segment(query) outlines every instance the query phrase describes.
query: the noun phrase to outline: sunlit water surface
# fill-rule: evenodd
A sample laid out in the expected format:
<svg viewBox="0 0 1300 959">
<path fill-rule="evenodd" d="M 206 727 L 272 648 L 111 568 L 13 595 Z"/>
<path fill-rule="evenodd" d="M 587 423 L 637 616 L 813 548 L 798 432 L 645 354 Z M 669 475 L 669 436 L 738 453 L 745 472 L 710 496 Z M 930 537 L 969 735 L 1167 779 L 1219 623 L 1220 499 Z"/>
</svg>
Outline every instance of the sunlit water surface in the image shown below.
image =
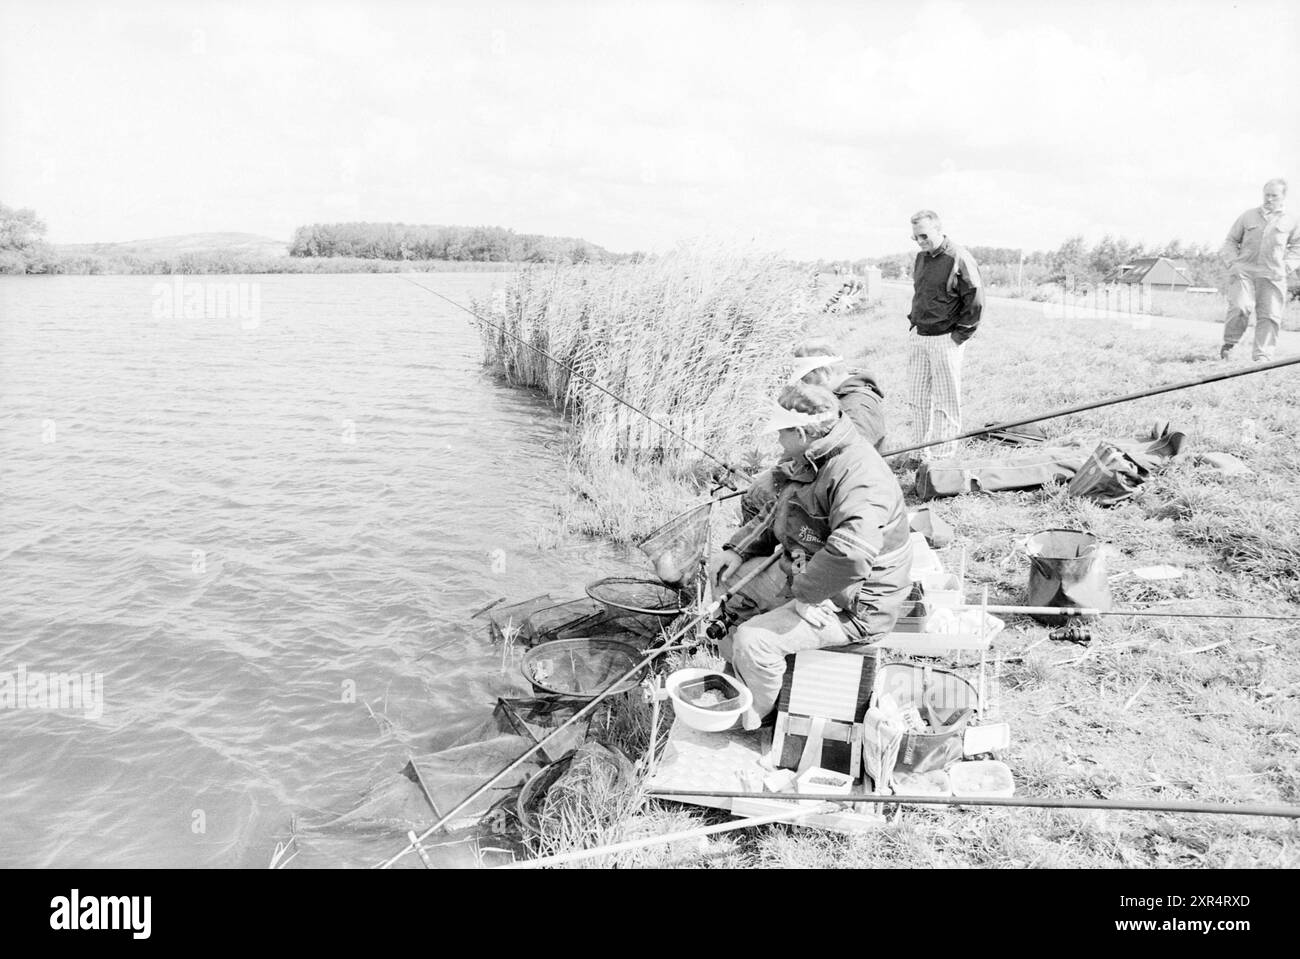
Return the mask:
<svg viewBox="0 0 1300 959">
<path fill-rule="evenodd" d="M 583 581 L 626 568 L 631 558 L 594 543 L 539 551 L 536 529 L 555 525 L 551 505 L 563 483 L 562 426 L 543 399 L 501 385 L 482 370 L 477 334 L 468 315 L 394 275 L 191 277 L 185 283 L 255 283 L 221 315 L 185 318 L 184 300 L 169 304 L 172 277 L 0 277 L 0 672 L 101 674 L 103 713 L 35 706 L 0 709 L 0 866 L 265 866 L 292 813 L 345 810 L 369 784 L 395 771 L 412 751 L 438 749 L 483 720 L 496 696 L 528 688 L 468 614 L 499 596 L 579 595 Z M 487 296 L 501 274 L 441 274 L 419 278 L 460 303 Z"/>
</svg>

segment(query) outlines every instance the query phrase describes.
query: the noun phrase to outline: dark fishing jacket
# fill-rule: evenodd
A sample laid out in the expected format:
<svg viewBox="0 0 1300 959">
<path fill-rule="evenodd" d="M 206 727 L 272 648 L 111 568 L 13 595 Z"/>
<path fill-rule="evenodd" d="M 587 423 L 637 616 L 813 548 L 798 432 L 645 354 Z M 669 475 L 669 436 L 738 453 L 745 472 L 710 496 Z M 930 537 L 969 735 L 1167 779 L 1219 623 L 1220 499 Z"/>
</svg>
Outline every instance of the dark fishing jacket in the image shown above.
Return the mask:
<svg viewBox="0 0 1300 959">
<path fill-rule="evenodd" d="M 970 253 L 945 236 L 943 243 L 933 252 L 918 252 L 913 271 L 914 295 L 908 320 L 921 336 L 952 334 L 955 341 L 960 343 L 970 338 L 979 324 L 984 304 L 984 292 L 977 265 Z"/>
<path fill-rule="evenodd" d="M 808 448 L 801 459 L 781 461 L 774 470 L 777 499 L 772 513 L 759 515 L 735 532 L 726 547 L 746 558 L 770 554 L 779 542 L 793 562 L 793 597 L 812 605 L 831 598 L 838 608 L 852 612 L 860 585 L 870 580 L 878 558 L 909 546 L 909 527 L 899 483 L 878 452 L 860 437 L 851 421 L 842 414 L 831 431 Z"/>
<path fill-rule="evenodd" d="M 834 391 L 842 410 L 849 418 L 862 436 L 879 451 L 884 447 L 886 425 L 884 412 L 883 391 L 872 374 L 861 370 L 854 370 Z"/>
</svg>

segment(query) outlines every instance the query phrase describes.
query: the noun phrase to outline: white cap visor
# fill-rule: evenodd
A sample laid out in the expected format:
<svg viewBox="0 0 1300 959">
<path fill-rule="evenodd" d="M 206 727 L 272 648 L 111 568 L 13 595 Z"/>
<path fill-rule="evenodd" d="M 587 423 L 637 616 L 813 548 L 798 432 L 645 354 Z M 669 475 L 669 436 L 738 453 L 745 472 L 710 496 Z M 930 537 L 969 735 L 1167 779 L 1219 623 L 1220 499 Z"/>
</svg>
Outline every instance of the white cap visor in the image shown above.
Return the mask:
<svg viewBox="0 0 1300 959">
<path fill-rule="evenodd" d="M 818 415 L 814 415 L 787 409 L 774 403 L 769 410 L 769 415 L 767 420 L 761 428 L 761 432 L 772 432 L 792 428 L 803 428 L 823 425 L 838 415 L 838 411 L 832 411 Z"/>
<path fill-rule="evenodd" d="M 829 366 L 843 361 L 844 357 L 836 355 L 812 355 L 814 356 L 794 357 L 792 371 L 788 383 L 794 383 L 800 381 L 806 375 L 812 371 L 822 367 Z"/>
</svg>

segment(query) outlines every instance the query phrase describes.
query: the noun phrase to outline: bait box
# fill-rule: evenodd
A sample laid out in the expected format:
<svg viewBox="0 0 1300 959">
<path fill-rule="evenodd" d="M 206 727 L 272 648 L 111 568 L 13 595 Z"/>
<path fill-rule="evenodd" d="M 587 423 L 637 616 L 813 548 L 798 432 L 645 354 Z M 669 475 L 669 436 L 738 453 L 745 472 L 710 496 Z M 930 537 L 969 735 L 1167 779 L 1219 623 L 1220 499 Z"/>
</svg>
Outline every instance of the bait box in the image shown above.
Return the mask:
<svg viewBox="0 0 1300 959">
<path fill-rule="evenodd" d="M 1009 767 L 1004 763 L 994 760 L 981 760 L 956 763 L 948 769 L 952 792 L 954 797 L 977 798 L 1012 797 L 1014 793 L 1014 781 Z"/>
</svg>

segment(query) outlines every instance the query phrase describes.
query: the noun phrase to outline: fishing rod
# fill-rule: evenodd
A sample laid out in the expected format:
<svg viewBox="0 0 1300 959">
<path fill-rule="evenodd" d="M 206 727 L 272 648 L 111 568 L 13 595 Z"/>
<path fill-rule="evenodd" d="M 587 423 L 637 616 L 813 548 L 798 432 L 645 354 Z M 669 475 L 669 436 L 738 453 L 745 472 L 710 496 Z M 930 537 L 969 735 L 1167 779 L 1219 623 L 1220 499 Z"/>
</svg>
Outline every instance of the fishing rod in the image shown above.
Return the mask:
<svg viewBox="0 0 1300 959">
<path fill-rule="evenodd" d="M 418 836 L 411 839 L 403 849 L 377 867 L 389 868 L 409 852 L 419 848 L 419 844 L 443 826 L 505 776 L 519 767 L 528 758 L 541 749 L 561 732 L 588 714 L 624 682 L 632 677 L 658 656 L 678 648 L 674 644 L 699 622 L 715 613 L 744 586 L 765 571 L 780 558 L 782 550 L 779 545 L 769 558 L 757 564 L 755 568 L 733 584 L 702 611 L 693 616 L 674 633 L 662 640 L 662 644 L 648 651 L 644 657 L 624 673 L 607 684 L 603 690 L 565 722 L 558 726 L 478 787 Z"/>
<path fill-rule="evenodd" d="M 1272 614 L 1245 614 L 1128 610 L 1107 610 L 1085 607 L 1063 607 L 961 604 L 956 609 L 982 610 L 992 613 L 1029 615 L 1034 616 L 1066 616 L 1070 617 L 1129 616 L 1171 618 L 1203 618 L 1237 620 L 1266 620 L 1292 622 L 1300 622 L 1300 616 L 1288 616 Z"/>
<path fill-rule="evenodd" d="M 432 288 L 418 282 L 407 275 L 399 273 L 397 275 L 469 314 L 478 321 L 543 356 L 547 359 L 643 417 L 656 426 L 677 438 L 721 466 L 729 477 L 744 474 L 709 451 L 690 440 L 684 435 L 656 419 L 647 412 L 621 397 L 607 388 L 541 348 L 499 325 L 493 323 L 468 307 Z M 729 482 L 723 482 L 730 488 L 735 489 Z"/>
<path fill-rule="evenodd" d="M 1300 818 L 1300 807 L 1253 804 L 1166 802 L 1145 800 L 1041 799 L 1030 797 L 993 797 L 981 798 L 938 796 L 811 794 L 778 794 L 766 792 L 675 790 L 651 790 L 645 794 L 652 798 L 672 799 L 719 798 L 773 800 L 792 805 L 788 810 L 759 817 L 745 818 L 715 825 L 637 839 L 535 859 L 518 861 L 495 869 L 533 869 L 553 866 L 721 833 L 776 823 L 788 823 L 811 815 L 832 812 L 846 804 L 875 803 L 895 805 L 993 806 L 1019 808 L 1077 809 L 1292 818 Z"/>
<path fill-rule="evenodd" d="M 604 846 L 582 849 L 540 858 L 528 859 L 490 868 L 499 869 L 538 869 L 665 844 L 699 838 L 720 833 L 752 828 L 771 823 L 788 823 L 807 816 L 836 811 L 832 803 L 809 803 L 802 806 L 763 816 L 746 818 L 713 825 L 619 842 Z"/>
<path fill-rule="evenodd" d="M 1200 803 L 1131 799 L 1088 799 L 1021 797 L 964 797 L 931 795 L 911 796 L 902 795 L 778 794 L 767 792 L 650 789 L 645 795 L 656 798 L 677 799 L 684 797 L 819 801 L 903 805 L 912 804 L 958 806 L 974 805 L 1056 809 L 1088 809 L 1118 811 L 1138 811 L 1222 815 L 1240 815 L 1300 819 L 1300 806 L 1284 806 L 1253 804 Z"/>
<path fill-rule="evenodd" d="M 1111 398 L 1080 404 L 1032 417 L 991 425 L 954 436 L 887 451 L 882 453 L 882 457 L 889 457 L 926 448 L 1063 416 L 1144 398 L 1156 395 L 1293 365 L 1300 362 L 1300 356 L 1294 356 L 1180 383 L 1170 384 Z"/>
</svg>

